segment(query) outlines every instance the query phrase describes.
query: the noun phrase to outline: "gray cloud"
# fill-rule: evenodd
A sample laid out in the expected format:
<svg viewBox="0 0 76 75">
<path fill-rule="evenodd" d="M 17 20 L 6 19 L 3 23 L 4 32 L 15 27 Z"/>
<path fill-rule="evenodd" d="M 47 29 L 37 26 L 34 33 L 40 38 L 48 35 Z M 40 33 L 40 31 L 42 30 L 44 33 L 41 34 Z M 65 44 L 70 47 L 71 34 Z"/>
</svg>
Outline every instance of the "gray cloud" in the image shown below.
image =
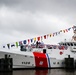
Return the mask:
<svg viewBox="0 0 76 75">
<path fill-rule="evenodd" d="M 0 0 L 0 3 L 1 5 L 4 5 L 8 7 L 11 7 L 14 8 L 14 9 L 17 8 L 16 10 L 21 10 L 22 9 L 22 11 L 26 11 L 27 10 L 27 11 L 36 12 L 36 11 L 45 11 L 45 12 L 49 12 L 49 13 L 57 13 L 57 14 L 60 14 L 61 13 L 61 14 L 64 14 L 64 13 L 71 13 L 71 12 L 75 11 L 75 6 L 76 6 L 76 0 L 47 0 L 47 1 L 46 0 Z M 72 10 L 71 12 L 69 12 L 70 10 Z M 68 10 L 69 10 L 69 11 Z"/>
<path fill-rule="evenodd" d="M 11 36 L 12 35 L 13 37 L 16 36 L 15 39 L 18 36 L 18 37 L 20 36 L 19 33 L 22 34 L 21 33 L 27 34 L 27 36 L 30 35 L 28 36 L 36 35 L 34 36 L 41 35 L 42 35 L 55 32 L 61 29 L 64 29 L 69 27 L 76 23 L 76 14 L 75 16 L 76 12 L 75 8 L 76 6 L 76 0 L 46 0 L 48 1 L 44 0 L 0 0 L 0 32 L 4 34 L 7 34 Z M 14 32 L 18 32 L 18 33 L 16 33 Z M 17 36 L 15 35 L 17 34 Z M 22 36 L 21 38 L 23 38 Z"/>
</svg>

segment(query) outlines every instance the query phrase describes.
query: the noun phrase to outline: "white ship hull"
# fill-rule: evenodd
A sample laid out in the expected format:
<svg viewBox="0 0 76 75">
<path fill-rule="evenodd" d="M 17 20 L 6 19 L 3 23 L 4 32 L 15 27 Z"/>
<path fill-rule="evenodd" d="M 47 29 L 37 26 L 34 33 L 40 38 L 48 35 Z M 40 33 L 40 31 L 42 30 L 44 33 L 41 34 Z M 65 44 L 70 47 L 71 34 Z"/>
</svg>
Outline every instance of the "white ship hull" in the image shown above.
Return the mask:
<svg viewBox="0 0 76 75">
<path fill-rule="evenodd" d="M 8 57 L 13 59 L 13 66 L 14 70 L 16 68 L 20 69 L 18 68 L 64 68 L 65 66 L 64 62 L 64 58 L 68 57 L 66 51 L 64 51 L 63 55 L 60 55 L 59 52 L 61 51 L 57 50 L 50 50 L 50 49 L 46 52 L 48 53 L 44 53 L 36 52 L 37 53 L 33 52 L 21 52 L 23 51 L 18 52 L 5 50 L 0 51 L 0 58 L 4 58 L 5 55 L 9 56 Z M 37 54 L 38 53 L 40 54 Z"/>
</svg>

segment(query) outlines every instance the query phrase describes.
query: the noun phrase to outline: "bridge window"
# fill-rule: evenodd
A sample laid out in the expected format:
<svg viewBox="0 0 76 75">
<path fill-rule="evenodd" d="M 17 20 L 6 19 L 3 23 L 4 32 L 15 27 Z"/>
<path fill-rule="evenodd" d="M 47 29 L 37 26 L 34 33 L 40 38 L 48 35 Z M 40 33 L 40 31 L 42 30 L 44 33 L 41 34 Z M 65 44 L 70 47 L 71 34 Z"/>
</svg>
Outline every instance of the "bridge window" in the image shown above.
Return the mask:
<svg viewBox="0 0 76 75">
<path fill-rule="evenodd" d="M 68 46 L 70 46 L 70 43 L 67 43 Z"/>
<path fill-rule="evenodd" d="M 71 46 L 73 46 L 73 43 L 71 43 Z"/>
<path fill-rule="evenodd" d="M 64 43 L 63 44 L 64 46 Z"/>
<path fill-rule="evenodd" d="M 59 62 L 56 63 L 59 64 Z"/>
<path fill-rule="evenodd" d="M 74 43 L 74 46 L 76 46 L 76 43 Z"/>
<path fill-rule="evenodd" d="M 64 43 L 65 46 L 68 46 L 66 45 L 68 44 Z"/>
</svg>

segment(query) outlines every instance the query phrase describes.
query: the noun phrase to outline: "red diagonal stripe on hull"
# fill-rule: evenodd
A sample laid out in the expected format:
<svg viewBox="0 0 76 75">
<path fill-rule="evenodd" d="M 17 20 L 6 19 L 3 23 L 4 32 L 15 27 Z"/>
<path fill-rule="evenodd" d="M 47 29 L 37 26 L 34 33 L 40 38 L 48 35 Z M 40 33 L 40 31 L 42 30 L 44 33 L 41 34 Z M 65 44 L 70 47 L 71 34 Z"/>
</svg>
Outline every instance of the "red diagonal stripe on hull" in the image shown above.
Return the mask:
<svg viewBox="0 0 76 75">
<path fill-rule="evenodd" d="M 33 52 L 35 59 L 35 63 L 36 67 L 48 68 L 48 64 L 46 55 L 43 53 Z"/>
</svg>

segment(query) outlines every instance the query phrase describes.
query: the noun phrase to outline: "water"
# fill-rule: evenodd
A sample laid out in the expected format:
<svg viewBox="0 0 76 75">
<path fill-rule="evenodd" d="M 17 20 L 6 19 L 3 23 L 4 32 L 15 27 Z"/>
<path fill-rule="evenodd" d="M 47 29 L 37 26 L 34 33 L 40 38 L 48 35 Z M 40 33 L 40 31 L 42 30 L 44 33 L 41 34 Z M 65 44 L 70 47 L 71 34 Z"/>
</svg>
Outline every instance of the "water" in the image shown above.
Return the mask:
<svg viewBox="0 0 76 75">
<path fill-rule="evenodd" d="M 70 70 L 58 69 L 49 69 L 47 70 L 15 70 L 12 72 L 0 72 L 0 75 L 76 75 L 76 70 Z"/>
</svg>

